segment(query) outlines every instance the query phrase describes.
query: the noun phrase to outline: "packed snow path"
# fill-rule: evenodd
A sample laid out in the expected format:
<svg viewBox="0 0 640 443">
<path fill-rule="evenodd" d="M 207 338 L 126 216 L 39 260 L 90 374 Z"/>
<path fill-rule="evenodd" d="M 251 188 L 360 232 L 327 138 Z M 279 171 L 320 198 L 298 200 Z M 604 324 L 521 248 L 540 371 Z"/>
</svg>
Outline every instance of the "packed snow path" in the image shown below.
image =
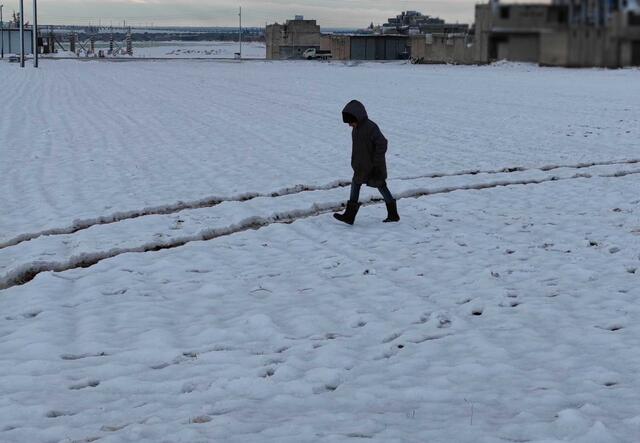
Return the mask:
<svg viewBox="0 0 640 443">
<path fill-rule="evenodd" d="M 229 197 L 216 196 L 189 202 L 180 202 L 154 207 L 150 207 L 105 215 L 93 219 L 75 220 L 72 225 L 38 232 L 21 234 L 0 244 L 0 249 L 15 245 L 44 236 L 70 234 L 99 225 L 114 223 L 149 215 L 157 215 L 172 214 L 190 209 L 206 208 L 215 206 L 225 202 L 231 202 L 235 201 L 242 202 L 261 197 L 277 197 L 317 190 L 328 190 L 346 187 L 350 185 L 350 181 L 337 181 L 323 186 L 305 185 L 298 185 L 268 193 L 245 193 Z M 517 166 L 506 167 L 496 170 L 467 170 L 458 172 L 442 173 L 430 173 L 419 176 L 397 178 L 397 180 L 409 180 L 463 176 L 488 175 L 495 175 L 536 170 L 545 172 L 563 169 L 581 169 L 599 166 L 634 165 L 640 163 L 640 159 L 631 159 L 627 160 L 615 160 L 574 164 L 576 165 L 548 165 L 536 168 L 532 167 L 528 168 Z"/>
<path fill-rule="evenodd" d="M 64 228 L 57 233 L 38 235 L 32 241 L 19 242 L 13 247 L 0 248 L 0 289 L 26 283 L 42 272 L 51 271 L 59 272 L 81 267 L 86 268 L 106 259 L 133 252 L 146 252 L 179 247 L 193 241 L 209 240 L 275 223 L 288 223 L 304 218 L 342 209 L 344 198 L 343 183 L 310 192 L 306 189 L 287 190 L 268 196 L 244 196 L 238 199 L 217 199 L 208 204 L 197 203 L 193 210 L 171 211 L 157 211 L 143 217 L 138 210 L 133 217 L 102 223 L 111 217 L 104 217 L 83 229 L 70 229 L 67 235 Z M 532 171 L 514 167 L 509 171 L 472 172 L 437 176 L 430 174 L 423 178 L 410 178 L 390 182 L 398 199 L 469 190 L 478 190 L 506 186 L 533 185 L 553 181 L 587 178 L 594 176 L 617 177 L 640 174 L 637 160 L 619 162 L 605 162 L 601 165 L 591 166 L 582 164 L 569 167 L 546 166 Z M 381 201 L 375 192 L 366 190 L 360 200 L 365 203 Z"/>
</svg>

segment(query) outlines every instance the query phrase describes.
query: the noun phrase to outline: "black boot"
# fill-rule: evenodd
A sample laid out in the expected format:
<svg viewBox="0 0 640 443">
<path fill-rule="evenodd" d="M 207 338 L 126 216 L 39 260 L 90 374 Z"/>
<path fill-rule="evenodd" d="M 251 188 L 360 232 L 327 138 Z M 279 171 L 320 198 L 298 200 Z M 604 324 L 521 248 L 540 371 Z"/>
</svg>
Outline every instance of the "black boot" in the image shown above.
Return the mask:
<svg viewBox="0 0 640 443">
<path fill-rule="evenodd" d="M 388 214 L 387 218 L 382 222 L 386 223 L 391 222 L 396 222 L 400 221 L 400 217 L 397 210 L 397 205 L 396 200 L 392 200 L 390 203 L 386 203 Z"/>
<path fill-rule="evenodd" d="M 333 217 L 340 221 L 348 224 L 353 226 L 358 211 L 361 204 L 350 201 L 347 204 L 345 212 L 342 214 L 336 212 Z"/>
</svg>

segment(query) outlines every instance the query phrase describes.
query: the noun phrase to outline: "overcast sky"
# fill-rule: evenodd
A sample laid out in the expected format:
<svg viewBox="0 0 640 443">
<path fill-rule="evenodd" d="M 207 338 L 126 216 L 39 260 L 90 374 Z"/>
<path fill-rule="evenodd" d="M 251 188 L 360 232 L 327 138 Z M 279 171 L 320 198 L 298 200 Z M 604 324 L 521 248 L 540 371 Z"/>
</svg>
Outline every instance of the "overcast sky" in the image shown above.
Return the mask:
<svg viewBox="0 0 640 443">
<path fill-rule="evenodd" d="M 384 23 L 388 17 L 394 16 L 404 10 L 417 10 L 429 15 L 438 16 L 452 22 L 473 22 L 475 0 L 297 0 L 291 1 L 277 0 L 78 0 L 38 0 L 39 16 L 40 23 L 49 24 L 96 24 L 100 21 L 104 25 L 120 23 L 125 19 L 129 25 L 142 25 L 215 26 L 235 26 L 237 22 L 237 10 L 240 4 L 243 8 L 243 22 L 248 26 L 264 26 L 265 22 L 283 21 L 297 14 L 301 14 L 310 19 L 316 19 L 322 27 L 365 27 L 371 22 Z M 0 0 L 4 5 L 5 18 L 18 6 L 18 0 Z M 30 19 L 32 0 L 25 0 L 25 18 Z"/>
</svg>

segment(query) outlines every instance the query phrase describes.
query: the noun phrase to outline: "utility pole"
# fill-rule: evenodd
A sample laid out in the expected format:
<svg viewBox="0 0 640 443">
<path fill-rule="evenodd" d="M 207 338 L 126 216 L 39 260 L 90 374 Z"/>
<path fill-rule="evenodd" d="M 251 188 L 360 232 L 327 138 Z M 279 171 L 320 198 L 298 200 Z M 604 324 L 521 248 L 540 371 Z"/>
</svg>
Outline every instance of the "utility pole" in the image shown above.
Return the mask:
<svg viewBox="0 0 640 443">
<path fill-rule="evenodd" d="M 0 58 L 4 59 L 4 28 L 2 14 L 3 9 L 4 5 L 0 3 Z"/>
<path fill-rule="evenodd" d="M 20 56 L 20 67 L 23 68 L 25 67 L 25 49 L 24 26 L 24 0 L 20 0 L 20 21 L 19 25 L 20 31 L 20 45 L 21 49 Z"/>
<path fill-rule="evenodd" d="M 33 63 L 34 68 L 38 68 L 38 42 L 37 7 L 37 0 L 33 0 L 33 22 L 32 26 L 33 40 L 33 49 L 32 47 L 34 58 L 34 65 Z"/>
<path fill-rule="evenodd" d="M 239 11 L 239 56 L 241 60 L 242 58 L 242 9 L 240 6 Z"/>
</svg>

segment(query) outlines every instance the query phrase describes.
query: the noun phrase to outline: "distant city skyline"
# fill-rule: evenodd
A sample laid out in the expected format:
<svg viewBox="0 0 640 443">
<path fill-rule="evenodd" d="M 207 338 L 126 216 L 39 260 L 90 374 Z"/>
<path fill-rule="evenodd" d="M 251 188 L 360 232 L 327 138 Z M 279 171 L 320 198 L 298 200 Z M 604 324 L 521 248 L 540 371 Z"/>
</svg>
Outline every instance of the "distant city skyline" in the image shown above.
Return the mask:
<svg viewBox="0 0 640 443">
<path fill-rule="evenodd" d="M 266 23 L 282 22 L 296 15 L 303 15 L 308 19 L 315 19 L 322 27 L 337 28 L 354 28 L 365 27 L 371 22 L 379 24 L 405 10 L 416 10 L 429 15 L 438 16 L 450 22 L 473 22 L 476 0 L 330 0 L 298 0 L 294 1 L 272 0 L 241 0 L 237 2 L 227 0 L 38 0 L 39 22 L 45 24 L 81 24 L 122 25 L 123 21 L 135 26 L 236 26 L 238 7 L 243 6 L 243 24 L 247 26 L 262 26 Z M 4 4 L 5 22 L 13 11 L 18 9 L 18 0 L 0 0 Z M 25 0 L 25 18 L 29 21 L 31 14 L 31 0 Z"/>
</svg>

